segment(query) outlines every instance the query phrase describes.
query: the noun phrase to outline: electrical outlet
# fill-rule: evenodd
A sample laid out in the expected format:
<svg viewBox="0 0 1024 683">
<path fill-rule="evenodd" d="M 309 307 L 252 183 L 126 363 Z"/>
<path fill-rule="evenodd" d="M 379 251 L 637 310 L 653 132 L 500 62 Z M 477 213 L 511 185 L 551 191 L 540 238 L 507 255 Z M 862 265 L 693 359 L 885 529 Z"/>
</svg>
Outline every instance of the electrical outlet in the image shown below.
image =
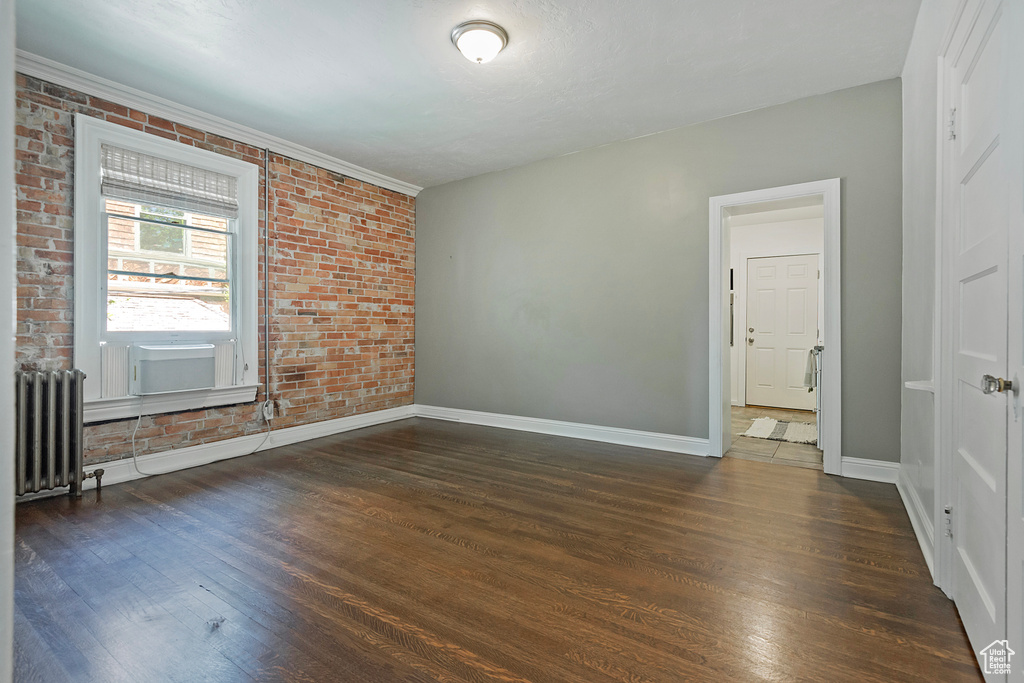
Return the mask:
<svg viewBox="0 0 1024 683">
<path fill-rule="evenodd" d="M 264 402 L 262 409 L 263 417 L 268 421 L 274 418 L 274 405 L 272 401 L 269 400 Z"/>
</svg>

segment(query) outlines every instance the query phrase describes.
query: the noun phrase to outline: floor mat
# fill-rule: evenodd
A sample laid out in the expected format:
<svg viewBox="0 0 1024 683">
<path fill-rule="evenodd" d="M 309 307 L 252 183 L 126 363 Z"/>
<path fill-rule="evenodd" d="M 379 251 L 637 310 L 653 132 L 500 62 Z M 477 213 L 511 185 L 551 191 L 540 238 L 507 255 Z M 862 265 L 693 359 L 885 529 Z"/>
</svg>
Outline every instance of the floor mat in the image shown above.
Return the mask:
<svg viewBox="0 0 1024 683">
<path fill-rule="evenodd" d="M 817 429 L 814 423 L 790 422 L 778 420 L 768 417 L 754 419 L 751 427 L 742 435 L 747 437 L 806 444 L 817 444 Z"/>
</svg>

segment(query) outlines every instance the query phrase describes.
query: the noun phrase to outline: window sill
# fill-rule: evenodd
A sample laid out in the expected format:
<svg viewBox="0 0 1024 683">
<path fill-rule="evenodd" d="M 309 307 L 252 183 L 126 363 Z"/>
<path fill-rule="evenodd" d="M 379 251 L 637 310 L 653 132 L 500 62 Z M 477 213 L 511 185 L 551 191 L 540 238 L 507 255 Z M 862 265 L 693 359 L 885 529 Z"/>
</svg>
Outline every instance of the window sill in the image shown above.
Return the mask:
<svg viewBox="0 0 1024 683">
<path fill-rule="evenodd" d="M 148 395 L 144 397 L 128 396 L 113 398 L 86 399 L 84 410 L 84 422 L 89 423 L 139 417 L 138 416 L 199 409 L 254 401 L 258 385 L 243 385 Z"/>
</svg>

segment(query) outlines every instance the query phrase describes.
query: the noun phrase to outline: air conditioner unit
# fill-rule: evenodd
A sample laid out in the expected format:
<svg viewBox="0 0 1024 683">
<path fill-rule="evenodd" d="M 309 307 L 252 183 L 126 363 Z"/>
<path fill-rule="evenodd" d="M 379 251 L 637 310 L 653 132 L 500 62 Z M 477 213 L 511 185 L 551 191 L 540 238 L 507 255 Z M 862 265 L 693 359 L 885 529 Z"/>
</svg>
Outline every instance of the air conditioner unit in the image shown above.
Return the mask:
<svg viewBox="0 0 1024 683">
<path fill-rule="evenodd" d="M 145 395 L 179 391 L 213 388 L 216 383 L 216 348 L 214 344 L 196 344 L 192 345 L 133 345 L 130 350 L 130 395 Z"/>
</svg>

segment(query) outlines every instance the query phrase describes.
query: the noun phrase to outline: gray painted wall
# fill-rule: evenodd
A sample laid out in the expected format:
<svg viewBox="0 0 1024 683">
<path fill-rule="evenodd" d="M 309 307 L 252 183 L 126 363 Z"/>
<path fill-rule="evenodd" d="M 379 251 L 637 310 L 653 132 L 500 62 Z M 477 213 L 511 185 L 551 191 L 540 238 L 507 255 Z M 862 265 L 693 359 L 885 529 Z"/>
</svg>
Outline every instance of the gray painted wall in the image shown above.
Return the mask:
<svg viewBox="0 0 1024 683">
<path fill-rule="evenodd" d="M 708 438 L 708 201 L 711 196 L 835 177 L 843 178 L 842 244 L 844 456 L 896 461 L 899 455 L 901 286 L 901 88 L 897 79 L 840 91 L 427 189 L 417 198 L 416 403 Z"/>
</svg>

